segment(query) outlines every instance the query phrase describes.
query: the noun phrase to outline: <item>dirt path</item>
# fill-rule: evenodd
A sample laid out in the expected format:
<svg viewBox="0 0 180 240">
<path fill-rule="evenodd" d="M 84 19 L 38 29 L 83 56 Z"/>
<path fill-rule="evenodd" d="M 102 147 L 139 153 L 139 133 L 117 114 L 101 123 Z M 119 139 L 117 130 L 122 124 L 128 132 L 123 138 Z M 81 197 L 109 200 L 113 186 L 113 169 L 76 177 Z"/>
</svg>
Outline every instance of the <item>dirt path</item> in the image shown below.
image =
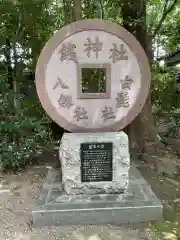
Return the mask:
<svg viewBox="0 0 180 240">
<path fill-rule="evenodd" d="M 5 175 L 1 173 L 0 174 L 0 240 L 73 240 L 137 240 L 142 239 L 146 240 L 151 239 L 155 240 L 156 239 L 153 233 L 150 229 L 129 229 L 120 227 L 106 226 L 99 227 L 95 226 L 91 226 L 87 228 L 81 226 L 61 227 L 46 227 L 39 229 L 32 229 L 31 213 L 31 209 L 39 193 L 39 189 L 40 189 L 43 183 L 45 177 L 48 170 L 48 166 L 28 166 L 26 170 L 21 173 Z"/>
</svg>

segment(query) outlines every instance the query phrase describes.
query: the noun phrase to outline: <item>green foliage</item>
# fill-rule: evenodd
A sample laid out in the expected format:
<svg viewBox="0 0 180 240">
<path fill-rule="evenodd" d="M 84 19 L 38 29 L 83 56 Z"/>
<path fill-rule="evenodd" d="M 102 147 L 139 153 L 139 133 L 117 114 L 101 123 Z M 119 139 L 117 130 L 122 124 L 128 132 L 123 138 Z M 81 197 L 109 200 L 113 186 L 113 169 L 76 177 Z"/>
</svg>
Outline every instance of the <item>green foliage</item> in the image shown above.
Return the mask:
<svg viewBox="0 0 180 240">
<path fill-rule="evenodd" d="M 176 85 L 175 74 L 176 68 L 169 69 L 165 69 L 159 66 L 157 62 L 153 64 L 152 73 L 152 103 L 155 108 L 154 115 L 156 119 L 164 119 L 165 121 L 166 122 L 171 123 L 177 126 L 180 126 L 180 92 L 177 90 Z"/>
<path fill-rule="evenodd" d="M 177 102 L 178 100 L 180 104 L 180 98 L 178 94 L 176 92 L 175 71 L 175 69 L 171 69 L 171 70 L 161 68 L 158 64 L 154 64 L 152 70 L 152 98 L 153 104 L 157 105 L 155 106 L 160 106 L 162 111 L 169 111 L 173 108 L 177 106 Z"/>
<path fill-rule="evenodd" d="M 162 45 L 163 43 L 165 49 L 169 52 L 173 52 L 180 48 L 180 11 L 178 7 L 177 10 L 173 12 L 174 13 L 169 16 L 168 16 L 164 25 L 162 29 L 161 30 L 161 36 Z"/>
<path fill-rule="evenodd" d="M 62 7 L 52 4 L 52 0 L 35 0 L 31 1 L 27 0 L 1 0 L 0 9 L 1 20 L 0 29 L 1 34 L 0 43 L 0 54 L 4 55 L 6 59 L 10 53 L 11 57 L 11 64 L 16 64 L 15 69 L 20 73 L 20 64 L 24 69 L 27 65 L 33 72 L 36 65 L 37 59 L 42 48 L 46 42 L 51 36 L 55 30 L 63 25 L 62 20 L 62 12 L 60 16 L 59 12 Z M 25 63 L 25 66 L 22 66 L 22 63 Z M 17 75 L 17 71 L 13 74 Z"/>
<path fill-rule="evenodd" d="M 0 41 L 0 102 L 0 131 L 1 135 L 0 138 L 1 162 L 4 169 L 11 168 L 15 169 L 31 160 L 33 155 L 41 152 L 53 143 L 51 131 L 48 127 L 49 118 L 46 117 L 37 97 L 34 82 L 34 72 L 38 56 L 43 46 L 53 33 L 56 30 L 64 24 L 62 13 L 63 6 L 61 1 L 41 0 L 32 1 L 24 0 L 0 0 L 0 13 L 1 17 L 0 30 L 1 34 Z"/>
<path fill-rule="evenodd" d="M 0 99 L 1 103 L 0 108 L 0 124 L 1 140 L 0 138 L 1 162 L 3 169 L 16 169 L 21 166 L 31 161 L 31 158 L 35 155 L 41 152 L 49 147 L 53 144 L 52 135 L 50 130 L 47 126 L 47 118 L 42 114 L 31 116 L 28 115 L 28 106 L 24 104 L 25 96 L 19 94 L 15 94 L 12 90 L 10 90 L 7 84 L 6 78 L 1 76 L 0 81 Z M 21 108 L 18 112 L 14 105 L 15 100 L 19 100 L 21 104 Z M 39 111 L 43 112 L 39 107 Z"/>
<path fill-rule="evenodd" d="M 105 90 L 105 81 L 107 81 L 107 79 L 105 79 L 105 73 L 104 69 L 98 69 L 84 68 L 86 69 L 82 69 L 82 85 L 84 88 L 84 90 L 82 91 L 91 93 L 96 92 L 104 92 Z"/>
</svg>

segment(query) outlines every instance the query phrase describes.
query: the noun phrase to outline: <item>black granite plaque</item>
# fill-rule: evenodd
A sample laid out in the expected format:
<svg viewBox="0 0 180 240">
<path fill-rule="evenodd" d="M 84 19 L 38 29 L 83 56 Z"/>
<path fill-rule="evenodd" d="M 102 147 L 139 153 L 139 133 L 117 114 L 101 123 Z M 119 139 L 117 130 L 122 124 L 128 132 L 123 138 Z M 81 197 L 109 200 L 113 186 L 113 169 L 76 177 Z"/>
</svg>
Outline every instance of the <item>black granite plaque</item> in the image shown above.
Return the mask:
<svg viewBox="0 0 180 240">
<path fill-rule="evenodd" d="M 112 166 L 113 166 L 112 162 L 113 158 L 113 144 L 109 142 L 103 143 L 105 142 L 101 142 L 97 143 L 82 143 L 80 148 L 81 166 L 81 181 L 84 182 L 93 182 L 108 181 L 112 181 L 113 175 Z"/>
</svg>

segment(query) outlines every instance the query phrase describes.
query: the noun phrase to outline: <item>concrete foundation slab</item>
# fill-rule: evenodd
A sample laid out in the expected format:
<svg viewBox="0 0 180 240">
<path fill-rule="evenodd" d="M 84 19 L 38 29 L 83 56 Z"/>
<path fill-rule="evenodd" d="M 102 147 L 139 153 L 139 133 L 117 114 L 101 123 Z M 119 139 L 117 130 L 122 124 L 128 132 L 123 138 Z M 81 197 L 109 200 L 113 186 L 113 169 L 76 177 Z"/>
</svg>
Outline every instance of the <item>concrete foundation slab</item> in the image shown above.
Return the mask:
<svg viewBox="0 0 180 240">
<path fill-rule="evenodd" d="M 148 184 L 141 175 L 134 165 L 132 165 L 129 170 L 129 176 L 130 178 L 129 187 L 126 193 L 120 194 L 110 194 L 84 195 L 74 196 L 76 195 L 65 195 L 61 183 L 61 173 L 60 169 L 50 169 L 46 178 L 36 205 L 32 211 L 33 217 L 34 227 L 38 227 L 56 225 L 96 225 L 108 224 L 119 225 L 125 224 L 129 225 L 151 221 L 163 220 L 163 207 L 153 192 Z"/>
</svg>

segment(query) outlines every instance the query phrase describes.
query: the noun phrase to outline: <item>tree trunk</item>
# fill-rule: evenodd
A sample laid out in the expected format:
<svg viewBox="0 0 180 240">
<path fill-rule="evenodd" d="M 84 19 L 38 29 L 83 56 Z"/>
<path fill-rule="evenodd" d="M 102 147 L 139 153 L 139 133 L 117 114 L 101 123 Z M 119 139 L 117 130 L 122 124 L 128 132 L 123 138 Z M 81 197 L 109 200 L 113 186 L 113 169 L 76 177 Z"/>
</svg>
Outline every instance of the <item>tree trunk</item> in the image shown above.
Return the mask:
<svg viewBox="0 0 180 240">
<path fill-rule="evenodd" d="M 10 87 L 10 89 L 13 89 L 13 72 L 11 58 L 11 44 L 9 40 L 10 39 L 6 39 L 6 43 L 5 54 L 6 63 L 7 73 L 8 83 Z"/>
<path fill-rule="evenodd" d="M 74 0 L 74 10 L 73 14 L 74 12 L 74 17 L 75 21 L 82 19 L 82 11 L 81 4 L 81 0 Z"/>
<path fill-rule="evenodd" d="M 130 146 L 133 150 L 137 150 L 139 152 L 146 152 L 151 150 L 154 151 L 157 143 L 157 134 L 152 114 L 151 97 L 150 92 L 147 100 L 142 110 L 133 122 L 129 125 L 127 129 L 130 141 Z M 130 32 L 135 36 L 142 46 L 146 53 L 148 57 L 150 64 L 152 59 L 152 44 L 151 46 L 151 50 L 147 44 L 147 40 L 148 36 L 147 36 L 146 13 L 146 0 L 122 0 L 122 6 L 123 26 Z"/>
<path fill-rule="evenodd" d="M 14 107 L 17 114 L 19 114 L 20 110 L 20 100 L 17 98 L 20 96 L 18 96 L 20 92 L 20 77 L 22 77 L 22 75 L 21 71 L 18 67 L 18 64 L 19 66 L 20 68 L 20 63 L 19 65 L 18 62 L 18 58 L 17 51 L 15 43 L 12 47 L 13 52 L 14 66 L 14 70 L 13 83 L 14 99 Z"/>
</svg>

